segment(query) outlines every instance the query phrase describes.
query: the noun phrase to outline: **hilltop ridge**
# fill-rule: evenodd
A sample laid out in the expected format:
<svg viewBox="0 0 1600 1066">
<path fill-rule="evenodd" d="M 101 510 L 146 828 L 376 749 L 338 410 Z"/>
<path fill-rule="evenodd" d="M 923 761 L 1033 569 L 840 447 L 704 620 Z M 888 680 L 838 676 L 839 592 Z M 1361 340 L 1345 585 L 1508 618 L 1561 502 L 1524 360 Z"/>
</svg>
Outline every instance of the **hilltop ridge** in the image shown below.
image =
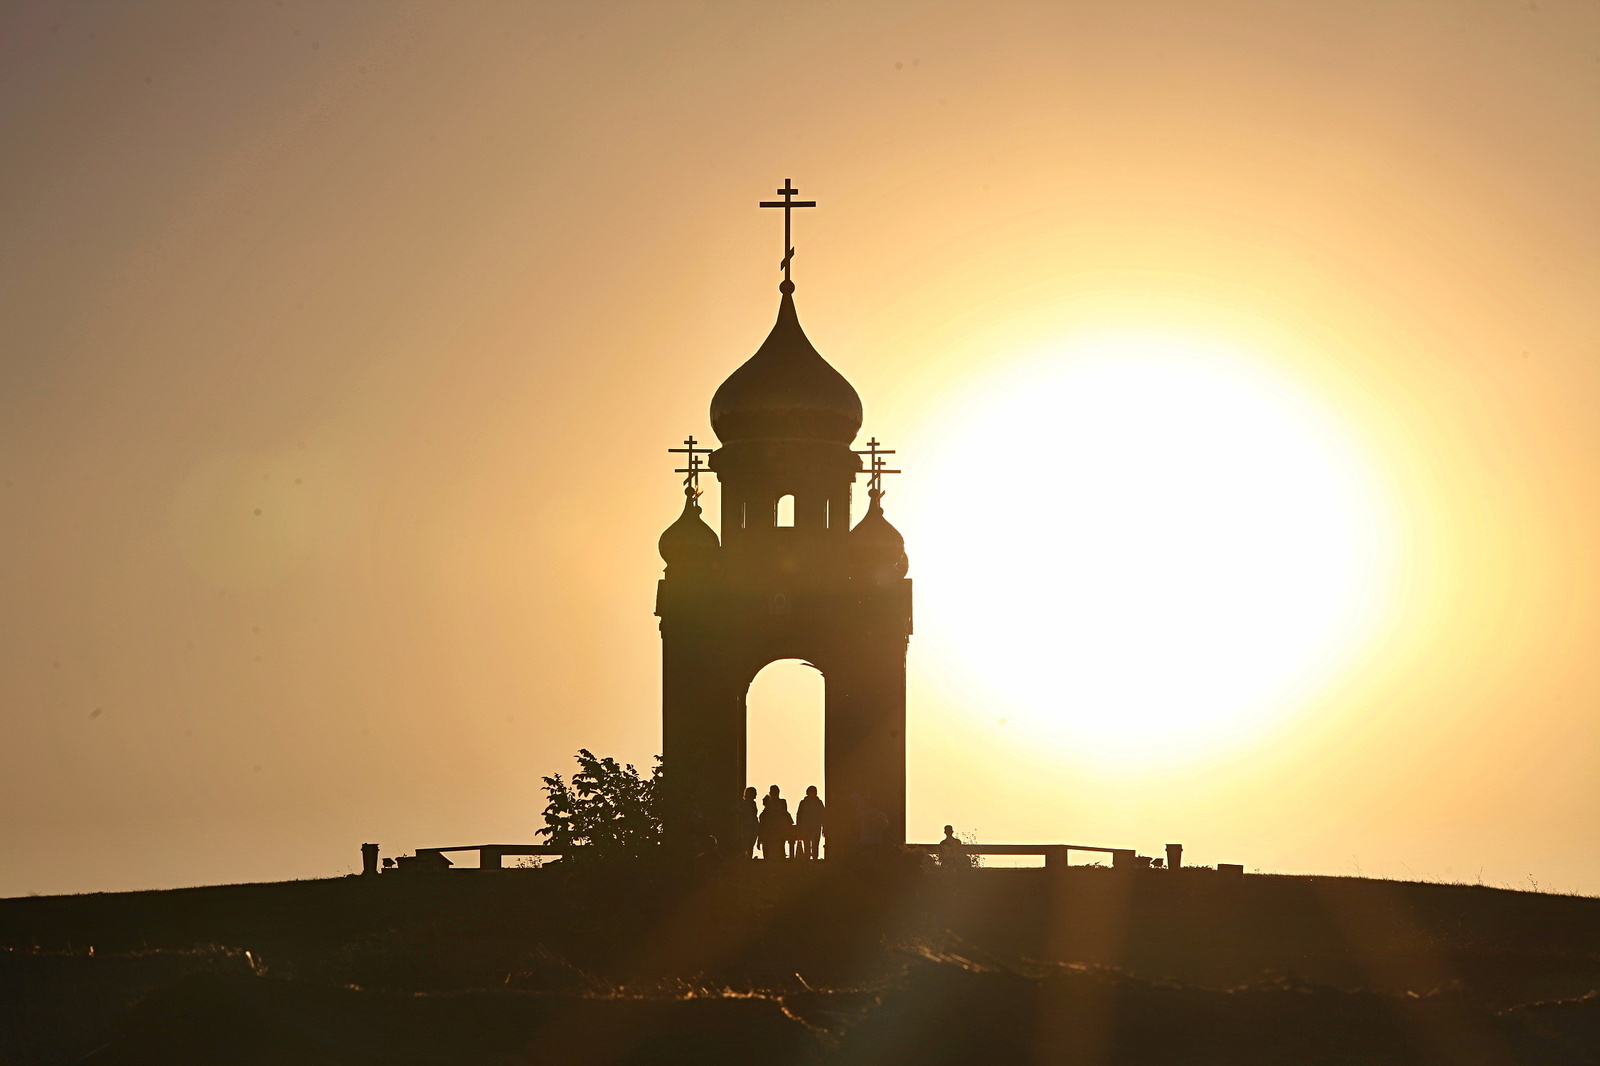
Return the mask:
<svg viewBox="0 0 1600 1066">
<path fill-rule="evenodd" d="M 0 960 L 10 994 L 0 1016 L 12 1062 L 146 1062 L 186 1040 L 188 1061 L 209 1061 L 205 1034 L 257 1030 L 275 1055 L 249 1061 L 369 1062 L 405 1031 L 416 1048 L 455 1048 L 414 1061 L 524 1062 L 517 1049 L 563 1041 L 573 1018 L 619 1014 L 598 1026 L 617 1046 L 574 1047 L 564 1062 L 894 1061 L 900 1047 L 913 1063 L 988 1039 L 1000 1061 L 1027 1061 L 1066 1017 L 1074 1034 L 1153 1033 L 1181 1017 L 1185 1055 L 1215 1043 L 1228 1062 L 1254 1062 L 1226 1035 L 1247 1033 L 1266 1061 L 1345 1061 L 1438 1061 L 1446 1034 L 1475 1033 L 1505 1061 L 1551 1062 L 1556 1045 L 1587 1063 L 1600 1048 L 1600 1010 L 1600 900 L 1472 886 L 1270 875 L 1231 881 L 1206 870 L 931 870 L 917 865 L 743 864 L 699 869 L 647 862 L 472 873 L 375 877 L 0 900 Z M 1111 1042 L 1114 1062 L 1201 1061 L 1126 1035 Z"/>
</svg>

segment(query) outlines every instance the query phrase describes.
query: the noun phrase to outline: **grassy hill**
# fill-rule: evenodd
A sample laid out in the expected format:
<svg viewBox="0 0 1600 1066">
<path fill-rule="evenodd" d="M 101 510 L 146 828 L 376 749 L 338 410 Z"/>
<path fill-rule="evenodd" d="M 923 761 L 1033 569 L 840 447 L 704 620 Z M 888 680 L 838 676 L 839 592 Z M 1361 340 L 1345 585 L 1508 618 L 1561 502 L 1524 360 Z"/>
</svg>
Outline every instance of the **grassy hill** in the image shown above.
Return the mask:
<svg viewBox="0 0 1600 1066">
<path fill-rule="evenodd" d="M 408 875 L 0 901 L 0 1063 L 248 1062 L 253 1063 L 967 1063 L 1600 1063 L 1600 900 L 1461 886 L 1318 877 L 1253 876 L 1230 881 L 1208 870 L 936 870 L 907 862 L 870 866 L 751 863 L 695 869 L 653 863 Z"/>
</svg>

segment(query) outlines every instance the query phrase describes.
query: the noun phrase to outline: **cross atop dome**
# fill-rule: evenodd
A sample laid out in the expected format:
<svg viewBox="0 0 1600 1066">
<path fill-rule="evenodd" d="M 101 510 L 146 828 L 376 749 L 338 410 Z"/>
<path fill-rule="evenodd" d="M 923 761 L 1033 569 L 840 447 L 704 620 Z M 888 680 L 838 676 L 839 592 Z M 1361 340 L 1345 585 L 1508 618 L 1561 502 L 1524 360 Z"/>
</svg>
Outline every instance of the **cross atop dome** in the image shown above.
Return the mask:
<svg viewBox="0 0 1600 1066">
<path fill-rule="evenodd" d="M 870 464 L 867 472 L 869 476 L 869 497 L 875 501 L 885 494 L 882 479 L 885 474 L 901 474 L 901 470 L 887 468 L 885 460 L 881 457 L 895 454 L 895 450 L 882 448 L 874 436 L 868 443 L 867 449 L 854 449 L 856 454 L 870 456 Z"/>
<path fill-rule="evenodd" d="M 699 457 L 710 453 L 711 449 L 698 446 L 696 439 L 691 435 L 683 442 L 686 447 L 680 448 L 668 448 L 669 454 L 686 454 L 686 467 L 674 469 L 674 472 L 686 475 L 683 482 L 685 496 L 696 501 L 702 492 L 698 487 L 698 480 L 704 469 L 704 461 Z"/>
<path fill-rule="evenodd" d="M 784 199 L 759 202 L 762 208 L 783 209 L 785 218 L 780 307 L 774 327 L 754 356 L 732 373 L 712 396 L 711 419 L 713 430 L 725 446 L 733 441 L 785 439 L 831 441 L 848 446 L 859 430 L 863 419 L 860 398 L 848 381 L 818 353 L 800 326 L 794 302 L 792 275 L 792 210 L 817 206 L 815 201 L 796 200 L 799 191 L 788 178 L 777 192 Z"/>
<path fill-rule="evenodd" d="M 775 191 L 784 198 L 780 201 L 764 201 L 759 203 L 760 208 L 781 208 L 784 213 L 784 254 L 780 264 L 784 277 L 779 290 L 786 295 L 793 292 L 794 287 L 791 277 L 791 264 L 795 251 L 792 245 L 791 230 L 792 210 L 799 208 L 810 208 L 818 206 L 816 201 L 797 201 L 793 199 L 800 191 L 792 186 L 792 179 L 786 178 L 784 187 Z"/>
</svg>

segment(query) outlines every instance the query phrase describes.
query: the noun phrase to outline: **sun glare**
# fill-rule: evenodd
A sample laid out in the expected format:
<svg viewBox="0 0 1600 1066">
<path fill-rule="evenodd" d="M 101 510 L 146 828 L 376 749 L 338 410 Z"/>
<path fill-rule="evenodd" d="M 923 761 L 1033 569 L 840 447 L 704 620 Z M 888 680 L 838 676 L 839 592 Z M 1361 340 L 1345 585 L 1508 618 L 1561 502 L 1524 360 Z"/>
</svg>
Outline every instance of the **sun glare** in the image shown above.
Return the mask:
<svg viewBox="0 0 1600 1066">
<path fill-rule="evenodd" d="M 1349 433 L 1312 399 L 1260 359 L 1162 338 L 1069 344 L 1018 364 L 1022 367 L 946 412 L 934 441 L 919 448 L 919 473 L 904 500 L 918 594 L 919 626 L 934 679 L 965 707 L 1096 756 L 1133 759 L 1191 754 L 1255 738 L 1298 708 L 1347 663 L 1370 631 L 1386 581 L 1389 533 L 1376 479 Z"/>
</svg>

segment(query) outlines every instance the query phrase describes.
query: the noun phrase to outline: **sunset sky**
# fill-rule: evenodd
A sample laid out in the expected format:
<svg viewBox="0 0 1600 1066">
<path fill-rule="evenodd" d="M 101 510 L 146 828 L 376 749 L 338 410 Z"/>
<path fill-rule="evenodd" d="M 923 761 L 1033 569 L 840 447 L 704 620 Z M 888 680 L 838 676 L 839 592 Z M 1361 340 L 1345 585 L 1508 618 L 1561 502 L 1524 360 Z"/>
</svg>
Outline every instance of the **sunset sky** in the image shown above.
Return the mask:
<svg viewBox="0 0 1600 1066">
<path fill-rule="evenodd" d="M 868 435 L 898 450 L 885 511 L 906 537 L 917 607 L 909 664 L 910 834 L 933 840 L 947 821 L 983 840 L 1095 843 L 1279 872 L 1385 875 L 1600 894 L 1600 5 L 1586 2 L 1183 0 L 1118 3 L 249 3 L 8 3 L 0 21 L 0 896 L 324 876 L 357 870 L 363 841 L 384 849 L 527 840 L 541 824 L 539 775 L 568 770 L 579 746 L 645 765 L 660 749 L 656 538 L 683 502 L 666 448 L 709 431 L 710 394 L 762 341 L 776 312 L 781 221 L 755 206 L 789 177 L 821 206 L 796 216 L 795 296 L 807 335 L 862 394 Z M 820 777 L 820 678 L 793 662 L 769 668 L 753 686 L 751 783 L 797 794 Z"/>
</svg>

